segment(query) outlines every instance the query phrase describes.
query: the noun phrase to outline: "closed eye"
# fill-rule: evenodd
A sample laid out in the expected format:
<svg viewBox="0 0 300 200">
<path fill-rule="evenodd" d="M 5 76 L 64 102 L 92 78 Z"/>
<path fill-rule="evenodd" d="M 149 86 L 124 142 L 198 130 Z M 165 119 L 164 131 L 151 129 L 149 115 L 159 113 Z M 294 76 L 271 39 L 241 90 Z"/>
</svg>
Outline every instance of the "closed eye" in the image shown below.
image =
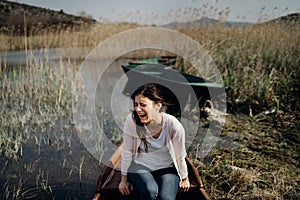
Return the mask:
<svg viewBox="0 0 300 200">
<path fill-rule="evenodd" d="M 143 103 L 141 103 L 139 104 L 141 107 L 145 107 L 147 105 Z M 135 102 L 134 107 L 137 107 L 138 106 L 138 103 L 136 103 Z"/>
</svg>

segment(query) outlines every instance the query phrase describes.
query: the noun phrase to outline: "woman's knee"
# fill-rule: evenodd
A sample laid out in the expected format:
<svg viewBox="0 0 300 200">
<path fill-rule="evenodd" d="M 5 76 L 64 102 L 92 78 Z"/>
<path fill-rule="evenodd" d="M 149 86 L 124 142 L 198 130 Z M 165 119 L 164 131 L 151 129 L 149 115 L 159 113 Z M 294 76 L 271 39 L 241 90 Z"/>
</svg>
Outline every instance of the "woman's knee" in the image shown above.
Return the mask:
<svg viewBox="0 0 300 200">
<path fill-rule="evenodd" d="M 155 200 L 157 198 L 158 194 L 158 187 L 156 185 L 152 184 L 147 184 L 147 186 L 142 189 L 144 190 L 138 191 L 140 194 L 142 198 L 140 199 L 148 199 Z"/>
<path fill-rule="evenodd" d="M 153 178 L 151 174 L 143 173 L 142 174 L 136 173 L 129 173 L 128 176 L 128 180 L 132 185 L 134 190 L 140 194 L 141 198 L 141 199 L 154 200 L 157 198 L 158 194 L 158 186 L 156 182 Z"/>
</svg>

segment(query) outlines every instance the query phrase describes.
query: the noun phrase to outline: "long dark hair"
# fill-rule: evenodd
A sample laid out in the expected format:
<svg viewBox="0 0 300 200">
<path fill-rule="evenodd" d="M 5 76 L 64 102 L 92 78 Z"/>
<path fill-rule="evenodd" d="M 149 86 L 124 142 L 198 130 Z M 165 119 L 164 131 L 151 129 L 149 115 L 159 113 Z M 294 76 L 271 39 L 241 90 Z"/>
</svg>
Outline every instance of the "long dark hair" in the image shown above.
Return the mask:
<svg viewBox="0 0 300 200">
<path fill-rule="evenodd" d="M 160 85 L 151 83 L 149 83 L 139 87 L 139 88 L 132 93 L 131 98 L 133 101 L 133 106 L 135 103 L 135 97 L 139 95 L 143 95 L 143 96 L 148 98 L 152 101 L 156 103 L 160 103 L 162 104 L 162 108 L 161 111 L 163 111 L 166 109 L 167 105 L 164 100 L 163 97 L 162 93 L 160 89 Z M 146 152 L 148 151 L 148 144 L 146 138 L 146 131 L 144 125 L 144 123 L 142 123 L 136 111 L 135 110 L 132 112 L 133 120 L 135 121 L 136 125 L 136 130 L 139 137 L 142 141 L 144 143 Z"/>
</svg>

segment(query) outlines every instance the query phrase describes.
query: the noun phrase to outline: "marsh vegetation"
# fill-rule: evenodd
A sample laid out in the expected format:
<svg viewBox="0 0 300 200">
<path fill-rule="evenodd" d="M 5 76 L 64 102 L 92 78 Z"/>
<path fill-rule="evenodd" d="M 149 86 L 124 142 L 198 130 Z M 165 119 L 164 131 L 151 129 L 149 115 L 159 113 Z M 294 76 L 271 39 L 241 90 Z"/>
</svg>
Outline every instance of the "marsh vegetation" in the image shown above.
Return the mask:
<svg viewBox="0 0 300 200">
<path fill-rule="evenodd" d="M 232 88 L 227 94 L 228 114 L 221 135 L 222 139 L 205 159 L 196 157 L 197 143 L 188 150 L 198 169 L 206 188 L 212 199 L 300 199 L 300 170 L 299 172 L 300 148 L 299 106 L 300 50 L 300 16 L 291 23 L 283 20 L 243 27 L 229 27 L 222 24 L 207 26 L 192 27 L 178 30 L 199 42 L 212 57 L 222 75 L 224 83 Z M 98 161 L 90 156 L 78 140 L 72 117 L 72 89 L 79 66 L 85 56 L 67 52 L 65 57 L 55 61 L 55 68 L 47 58 L 41 61 L 30 54 L 31 50 L 36 49 L 64 47 L 70 48 L 85 47 L 92 48 L 110 36 L 140 26 L 135 24 L 122 23 L 118 24 L 104 23 L 95 23 L 88 27 L 72 29 L 63 27 L 48 29 L 38 34 L 29 33 L 18 35 L 0 33 L 0 49 L 2 53 L 20 50 L 26 51 L 26 63 L 7 63 L 3 58 L 0 68 L 0 106 L 0 150 L 1 154 L 0 175 L 0 196 L 4 199 L 25 199 L 41 195 L 54 198 L 58 196 L 58 187 L 65 189 L 63 195 L 70 197 L 91 198 L 100 167 Z M 154 56 L 134 53 L 126 56 L 134 59 Z M 187 65 L 180 69 L 192 74 L 195 72 Z M 66 187 L 70 182 L 70 186 L 77 185 L 79 193 Z M 210 122 L 203 120 L 203 129 Z M 107 131 L 114 131 L 114 127 L 109 127 Z M 111 136 L 118 142 L 118 136 Z M 23 149 L 30 149 L 25 154 Z M 46 158 L 47 162 L 40 162 Z"/>
</svg>

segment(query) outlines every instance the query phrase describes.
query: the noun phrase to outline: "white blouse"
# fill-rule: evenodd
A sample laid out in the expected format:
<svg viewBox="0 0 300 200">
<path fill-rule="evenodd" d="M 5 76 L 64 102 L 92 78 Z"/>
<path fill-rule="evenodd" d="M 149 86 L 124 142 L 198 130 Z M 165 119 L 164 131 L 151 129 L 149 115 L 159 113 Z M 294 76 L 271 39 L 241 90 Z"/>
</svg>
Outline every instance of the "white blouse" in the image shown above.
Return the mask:
<svg viewBox="0 0 300 200">
<path fill-rule="evenodd" d="M 163 123 L 162 132 L 161 137 L 162 135 L 161 141 L 165 140 L 164 141 L 166 148 L 161 149 L 161 151 L 168 152 L 171 158 L 172 162 L 171 164 L 174 164 L 181 179 L 186 178 L 188 175 L 187 166 L 185 160 L 186 155 L 185 144 L 185 133 L 184 129 L 182 125 L 175 117 L 171 115 L 166 113 L 162 113 L 163 117 Z M 144 159 L 142 154 L 140 155 L 139 150 L 143 151 L 142 142 L 136 132 L 136 125 L 133 119 L 132 112 L 126 118 L 124 126 L 123 135 L 123 140 L 124 146 L 121 154 L 122 158 L 121 163 L 121 172 L 123 175 L 127 175 L 127 172 L 132 160 L 139 161 L 140 158 Z M 164 154 L 167 162 L 159 162 L 159 167 L 162 163 L 168 165 L 169 161 L 167 158 L 167 154 Z M 142 165 L 145 165 L 144 160 Z M 150 165 L 152 165 L 153 159 Z M 156 168 L 158 166 L 152 166 Z"/>
<path fill-rule="evenodd" d="M 141 164 L 148 168 L 152 170 L 156 170 L 165 168 L 173 166 L 173 161 L 170 153 L 169 150 L 166 145 L 166 134 L 165 130 L 167 129 L 162 128 L 161 135 L 157 138 L 152 138 L 151 134 L 147 128 L 147 126 L 144 127 L 149 135 L 149 137 L 147 137 L 148 146 L 148 150 L 146 153 L 145 146 L 143 143 L 139 146 L 138 153 L 138 155 L 134 160 L 136 163 Z M 165 120 L 163 120 L 163 124 L 162 127 L 166 126 L 165 125 Z"/>
</svg>

